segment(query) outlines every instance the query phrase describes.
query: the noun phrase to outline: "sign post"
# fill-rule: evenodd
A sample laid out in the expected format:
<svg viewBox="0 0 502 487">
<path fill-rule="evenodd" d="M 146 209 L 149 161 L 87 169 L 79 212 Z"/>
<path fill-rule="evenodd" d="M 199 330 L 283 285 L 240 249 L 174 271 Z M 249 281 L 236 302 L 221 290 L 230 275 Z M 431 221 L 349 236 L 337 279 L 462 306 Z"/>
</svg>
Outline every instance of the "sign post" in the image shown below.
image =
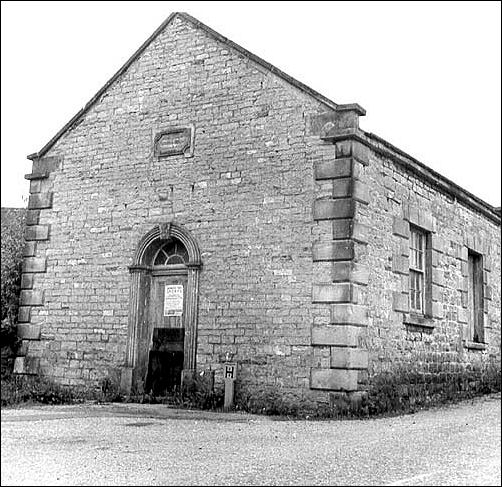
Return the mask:
<svg viewBox="0 0 502 487">
<path fill-rule="evenodd" d="M 224 410 L 227 410 L 233 406 L 234 400 L 234 386 L 236 378 L 237 368 L 237 363 L 225 363 L 224 366 L 225 395 L 224 398 Z"/>
</svg>

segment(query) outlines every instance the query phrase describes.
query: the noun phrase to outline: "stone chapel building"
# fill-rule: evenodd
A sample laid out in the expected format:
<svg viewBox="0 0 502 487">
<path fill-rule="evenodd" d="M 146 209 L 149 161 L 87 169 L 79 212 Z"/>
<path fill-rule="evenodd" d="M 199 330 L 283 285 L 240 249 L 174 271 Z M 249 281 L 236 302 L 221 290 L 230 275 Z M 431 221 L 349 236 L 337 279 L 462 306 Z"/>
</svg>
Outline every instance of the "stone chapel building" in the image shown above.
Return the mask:
<svg viewBox="0 0 502 487">
<path fill-rule="evenodd" d="M 500 364 L 500 212 L 383 139 L 358 127 L 365 110 L 357 104 L 336 104 L 184 13 L 173 13 L 106 84 L 40 151 L 27 157 L 33 161 L 28 209 L 18 333 L 23 342 L 15 362 L 15 373 L 45 375 L 59 383 L 80 388 L 98 387 L 103 380 L 114 380 L 126 392 L 174 390 L 189 372 L 214 370 L 216 386 L 221 385 L 224 363 L 238 363 L 237 390 L 253 395 L 265 390 L 277 391 L 296 401 L 326 402 L 330 394 L 343 392 L 356 397 L 370 388 L 379 374 L 403 367 L 426 374 L 456 373 L 466 368 Z"/>
</svg>

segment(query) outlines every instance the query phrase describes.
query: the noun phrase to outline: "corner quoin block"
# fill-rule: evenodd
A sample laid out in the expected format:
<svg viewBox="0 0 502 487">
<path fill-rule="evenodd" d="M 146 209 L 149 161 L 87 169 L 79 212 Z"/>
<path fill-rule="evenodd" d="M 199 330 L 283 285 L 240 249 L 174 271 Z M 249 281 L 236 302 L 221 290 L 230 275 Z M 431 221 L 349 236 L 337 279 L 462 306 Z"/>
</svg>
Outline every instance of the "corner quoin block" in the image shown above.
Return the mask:
<svg viewBox="0 0 502 487">
<path fill-rule="evenodd" d="M 328 220 L 352 218 L 354 216 L 355 206 L 352 198 L 343 198 L 341 199 L 315 199 L 313 215 L 314 215 L 314 220 Z"/>
<path fill-rule="evenodd" d="M 20 356 L 15 358 L 13 370 L 13 374 L 33 375 L 37 375 L 39 372 L 40 361 L 39 358 L 26 356 Z"/>
<path fill-rule="evenodd" d="M 44 298 L 43 291 L 21 290 L 20 297 L 20 305 L 25 306 L 43 306 Z"/>
<path fill-rule="evenodd" d="M 25 241 L 42 240 L 48 240 L 49 236 L 49 225 L 34 225 L 32 226 L 27 226 L 25 232 Z"/>
<path fill-rule="evenodd" d="M 41 335 L 41 326 L 32 324 L 17 324 L 17 332 L 18 338 L 22 339 L 35 340 L 39 340 Z"/>
<path fill-rule="evenodd" d="M 52 208 L 52 204 L 53 192 L 46 192 L 44 193 L 36 193 L 30 195 L 28 205 L 28 209 L 47 209 Z"/>
<path fill-rule="evenodd" d="M 339 240 L 335 241 L 315 242 L 313 246 L 313 262 L 322 261 L 344 261 L 353 259 L 354 255 L 354 243 L 350 240 Z"/>
<path fill-rule="evenodd" d="M 357 370 L 337 369 L 321 369 L 311 368 L 311 389 L 320 389 L 336 391 L 357 391 L 357 382 L 358 372 Z"/>
<path fill-rule="evenodd" d="M 352 369 L 368 369 L 368 351 L 360 349 L 347 347 L 331 347 L 331 368 Z"/>
<path fill-rule="evenodd" d="M 23 259 L 23 263 L 22 272 L 25 273 L 42 273 L 46 272 L 46 258 L 26 257 Z"/>
<path fill-rule="evenodd" d="M 313 326 L 312 331 L 311 344 L 314 346 L 329 346 L 352 347 L 357 347 L 365 329 L 357 326 L 345 325 L 321 325 L 319 326 Z"/>
<path fill-rule="evenodd" d="M 349 283 L 334 283 L 330 284 L 313 284 L 312 301 L 314 303 L 345 303 L 352 302 L 354 295 L 353 288 L 353 284 Z"/>
</svg>

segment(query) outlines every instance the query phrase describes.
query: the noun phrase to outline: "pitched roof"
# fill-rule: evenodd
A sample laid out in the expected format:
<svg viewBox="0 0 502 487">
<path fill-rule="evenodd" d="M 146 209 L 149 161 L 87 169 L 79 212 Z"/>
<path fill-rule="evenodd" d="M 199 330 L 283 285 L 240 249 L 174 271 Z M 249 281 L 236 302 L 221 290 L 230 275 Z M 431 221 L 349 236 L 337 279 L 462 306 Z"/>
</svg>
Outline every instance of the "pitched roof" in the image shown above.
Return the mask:
<svg viewBox="0 0 502 487">
<path fill-rule="evenodd" d="M 287 74 L 271 64 L 215 31 L 195 18 L 184 12 L 175 12 L 170 15 L 111 78 L 104 85 L 78 113 L 74 115 L 70 121 L 38 152 L 28 155 L 27 158 L 32 160 L 44 156 L 56 142 L 80 120 L 100 98 L 106 91 L 129 67 L 170 23 L 177 17 L 181 18 L 202 30 L 210 36 L 232 48 L 247 58 L 253 61 L 281 78 L 293 86 L 309 95 L 330 109 L 337 109 L 337 104 L 321 94 Z"/>
<path fill-rule="evenodd" d="M 221 42 L 285 81 L 291 85 L 309 95 L 331 110 L 341 109 L 342 105 L 339 105 L 271 64 L 215 31 L 195 18 L 184 12 L 175 12 L 170 15 L 139 48 L 129 59 L 104 85 L 78 113 L 38 152 L 28 155 L 27 158 L 33 160 L 44 156 L 58 140 L 80 120 L 110 87 L 177 16 L 202 30 L 211 37 Z M 453 182 L 407 154 L 388 142 L 373 134 L 366 133 L 369 139 L 377 140 L 399 156 L 398 162 L 411 169 L 417 170 L 418 174 L 435 184 L 439 183 L 439 188 L 456 195 L 471 207 L 482 210 L 483 214 L 500 224 L 500 211 Z M 359 115 L 365 115 L 365 110 L 357 104 L 352 104 L 351 106 L 358 111 Z"/>
</svg>

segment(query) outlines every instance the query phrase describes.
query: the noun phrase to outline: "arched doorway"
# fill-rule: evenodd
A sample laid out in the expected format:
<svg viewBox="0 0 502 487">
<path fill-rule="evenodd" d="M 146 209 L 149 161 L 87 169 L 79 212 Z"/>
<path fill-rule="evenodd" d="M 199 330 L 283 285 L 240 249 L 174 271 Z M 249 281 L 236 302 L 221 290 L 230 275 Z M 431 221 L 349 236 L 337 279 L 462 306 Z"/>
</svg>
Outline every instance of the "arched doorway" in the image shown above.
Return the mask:
<svg viewBox="0 0 502 487">
<path fill-rule="evenodd" d="M 200 266 L 200 253 L 196 242 L 186 230 L 173 223 L 157 225 L 141 239 L 134 257 L 133 265 L 129 267 L 131 274 L 131 283 L 126 362 L 122 375 L 122 390 L 127 393 L 140 393 L 144 392 L 162 395 L 174 390 L 180 386 L 184 375 L 195 370 L 197 330 L 198 279 Z"/>
</svg>

